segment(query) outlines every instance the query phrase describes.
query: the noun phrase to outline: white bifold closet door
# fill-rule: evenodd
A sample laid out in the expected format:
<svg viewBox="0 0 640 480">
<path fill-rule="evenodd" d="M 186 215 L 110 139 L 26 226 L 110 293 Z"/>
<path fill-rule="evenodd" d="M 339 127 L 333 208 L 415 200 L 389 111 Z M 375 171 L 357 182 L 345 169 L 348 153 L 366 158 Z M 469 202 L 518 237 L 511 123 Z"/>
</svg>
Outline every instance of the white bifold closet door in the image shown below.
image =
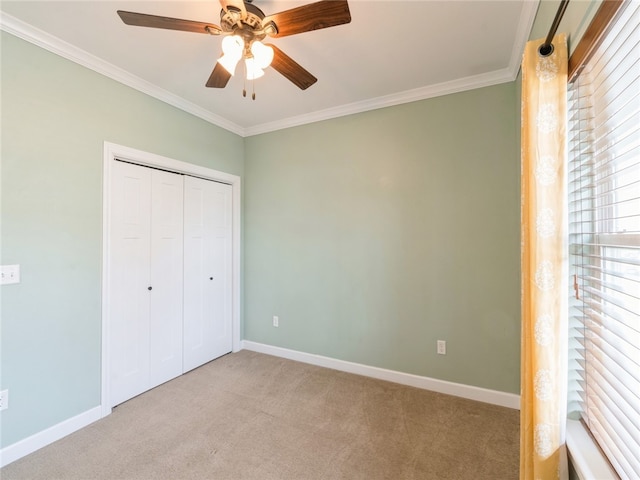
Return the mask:
<svg viewBox="0 0 640 480">
<path fill-rule="evenodd" d="M 187 176 L 184 180 L 185 215 L 184 220 L 184 338 L 183 363 L 185 372 L 232 351 L 232 313 L 231 309 L 232 289 L 231 241 L 232 225 L 231 212 L 232 186 Z"/>
<path fill-rule="evenodd" d="M 109 318 L 111 393 L 111 404 L 115 405 L 182 374 L 183 276 L 183 181 L 180 175 L 120 162 L 113 162 L 110 244 L 110 313 Z"/>
<path fill-rule="evenodd" d="M 110 406 L 114 406 L 232 350 L 232 186 L 118 161 L 113 161 L 111 176 L 109 230 L 109 295 L 108 341 L 110 382 Z"/>
</svg>

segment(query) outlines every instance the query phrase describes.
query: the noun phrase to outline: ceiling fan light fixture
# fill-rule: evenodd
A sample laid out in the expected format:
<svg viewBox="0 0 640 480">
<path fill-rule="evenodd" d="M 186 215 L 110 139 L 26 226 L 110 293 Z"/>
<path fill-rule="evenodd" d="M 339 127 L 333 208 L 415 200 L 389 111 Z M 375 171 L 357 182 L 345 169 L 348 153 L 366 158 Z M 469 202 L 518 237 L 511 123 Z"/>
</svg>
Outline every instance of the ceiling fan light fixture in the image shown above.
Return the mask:
<svg viewBox="0 0 640 480">
<path fill-rule="evenodd" d="M 239 36 L 235 35 L 233 36 L 228 36 L 223 39 L 222 44 L 223 56 L 217 61 L 232 75 L 234 75 L 236 66 L 242 57 L 244 46 L 244 40 Z"/>
<path fill-rule="evenodd" d="M 246 72 L 247 80 L 254 80 L 263 76 L 264 72 L 253 57 L 246 57 L 245 60 Z"/>
<path fill-rule="evenodd" d="M 262 10 L 252 4 L 252 0 L 218 0 L 222 9 L 220 13 L 220 27 L 211 23 L 118 10 L 117 14 L 126 25 L 164 29 L 222 36 L 222 53 L 205 85 L 211 88 L 224 88 L 234 74 L 240 60 L 245 59 L 247 79 L 253 80 L 264 75 L 264 69 L 270 66 L 303 91 L 318 81 L 315 77 L 275 45 L 264 44 L 260 41 L 267 37 L 284 37 L 350 23 L 351 17 L 347 0 L 320 0 L 266 16 Z"/>
<path fill-rule="evenodd" d="M 219 57 L 218 62 L 233 76 L 235 72 L 236 67 L 241 57 L 234 57 L 228 54 L 224 54 L 220 59 Z"/>
<path fill-rule="evenodd" d="M 225 55 L 229 54 L 228 55 L 241 57 L 244 49 L 244 41 L 242 37 L 238 35 L 233 35 L 224 37 L 222 41 L 222 50 Z"/>
<path fill-rule="evenodd" d="M 269 46 L 268 46 L 257 40 L 252 43 L 251 48 L 251 52 L 259 68 L 264 69 L 271 65 L 274 55 L 274 50 Z"/>
</svg>

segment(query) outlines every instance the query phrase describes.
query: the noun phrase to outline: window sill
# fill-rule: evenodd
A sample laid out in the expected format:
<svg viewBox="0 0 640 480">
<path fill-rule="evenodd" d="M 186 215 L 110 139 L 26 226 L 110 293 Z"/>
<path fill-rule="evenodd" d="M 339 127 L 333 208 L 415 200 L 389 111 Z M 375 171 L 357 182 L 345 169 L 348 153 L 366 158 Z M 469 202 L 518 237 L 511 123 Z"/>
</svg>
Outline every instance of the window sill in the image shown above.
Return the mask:
<svg viewBox="0 0 640 480">
<path fill-rule="evenodd" d="M 572 420 L 567 420 L 566 442 L 570 460 L 580 480 L 607 480 L 619 478 L 608 462 L 583 425 L 580 421 Z"/>
</svg>

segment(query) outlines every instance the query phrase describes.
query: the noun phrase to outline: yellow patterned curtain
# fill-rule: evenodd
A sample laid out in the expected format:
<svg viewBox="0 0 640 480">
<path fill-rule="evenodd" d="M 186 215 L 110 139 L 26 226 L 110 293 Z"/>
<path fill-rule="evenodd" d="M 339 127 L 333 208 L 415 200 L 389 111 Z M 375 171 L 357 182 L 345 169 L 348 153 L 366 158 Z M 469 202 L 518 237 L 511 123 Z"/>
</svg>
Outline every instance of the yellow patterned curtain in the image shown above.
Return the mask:
<svg viewBox="0 0 640 480">
<path fill-rule="evenodd" d="M 521 202 L 522 337 L 521 362 L 521 423 L 520 480 L 567 479 L 567 467 L 565 443 L 567 364 L 566 264 L 565 189 L 567 58 L 566 36 L 558 34 L 553 40 L 553 53 L 543 57 L 538 51 L 545 39 L 527 42 L 522 65 Z"/>
</svg>

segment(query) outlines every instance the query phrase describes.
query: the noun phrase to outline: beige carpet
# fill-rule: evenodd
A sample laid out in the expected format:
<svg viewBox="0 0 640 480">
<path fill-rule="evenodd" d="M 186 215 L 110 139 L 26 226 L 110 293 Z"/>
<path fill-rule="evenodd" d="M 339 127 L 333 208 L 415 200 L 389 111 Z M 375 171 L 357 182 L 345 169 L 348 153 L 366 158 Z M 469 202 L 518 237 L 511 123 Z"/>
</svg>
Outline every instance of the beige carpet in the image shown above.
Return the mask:
<svg viewBox="0 0 640 480">
<path fill-rule="evenodd" d="M 242 351 L 221 358 L 120 405 L 110 416 L 3 468 L 0 472 L 2 480 L 27 479 L 250 479 L 448 479 L 501 480 L 518 478 L 519 416 L 517 411 L 300 363 L 247 351 Z"/>
</svg>

